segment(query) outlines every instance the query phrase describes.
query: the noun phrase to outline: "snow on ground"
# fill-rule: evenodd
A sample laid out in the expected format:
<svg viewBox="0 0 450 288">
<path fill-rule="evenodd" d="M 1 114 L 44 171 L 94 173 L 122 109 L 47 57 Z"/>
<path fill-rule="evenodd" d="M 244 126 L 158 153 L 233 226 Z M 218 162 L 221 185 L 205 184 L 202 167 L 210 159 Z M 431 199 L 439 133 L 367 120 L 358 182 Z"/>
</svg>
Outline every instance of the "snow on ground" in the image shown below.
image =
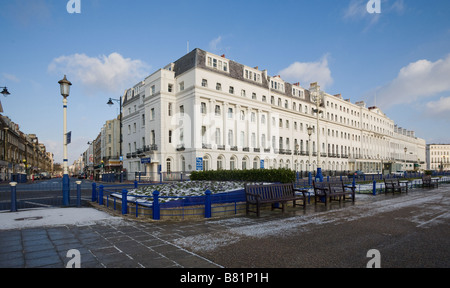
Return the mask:
<svg viewBox="0 0 450 288">
<path fill-rule="evenodd" d="M 442 194 L 414 194 L 410 193 L 407 197 L 402 197 L 374 199 L 373 196 L 368 196 L 357 194 L 357 198 L 368 200 L 359 202 L 359 204 L 350 206 L 345 209 L 341 209 L 310 213 L 295 216 L 283 219 L 276 219 L 262 222 L 257 219 L 251 218 L 237 218 L 220 220 L 212 223 L 231 226 L 228 230 L 223 231 L 191 236 L 174 240 L 175 243 L 183 247 L 187 247 L 196 253 L 203 252 L 210 252 L 218 248 L 230 245 L 245 237 L 260 239 L 273 236 L 281 237 L 290 235 L 295 232 L 301 231 L 306 232 L 325 224 L 335 223 L 340 224 L 359 220 L 381 214 L 399 210 L 405 208 L 423 206 L 429 203 L 437 203 L 442 202 Z M 404 219 L 420 226 L 437 224 L 441 221 L 450 218 L 450 213 L 447 209 L 448 205 L 444 205 L 437 207 L 430 205 L 418 215 Z"/>
<path fill-rule="evenodd" d="M 115 217 L 101 211 L 91 208 L 47 208 L 43 209 L 20 210 L 17 212 L 0 212 L 0 230 L 22 229 L 49 226 L 74 225 L 81 226 L 94 224 L 98 222 L 113 221 L 122 221 L 122 217 Z"/>
</svg>

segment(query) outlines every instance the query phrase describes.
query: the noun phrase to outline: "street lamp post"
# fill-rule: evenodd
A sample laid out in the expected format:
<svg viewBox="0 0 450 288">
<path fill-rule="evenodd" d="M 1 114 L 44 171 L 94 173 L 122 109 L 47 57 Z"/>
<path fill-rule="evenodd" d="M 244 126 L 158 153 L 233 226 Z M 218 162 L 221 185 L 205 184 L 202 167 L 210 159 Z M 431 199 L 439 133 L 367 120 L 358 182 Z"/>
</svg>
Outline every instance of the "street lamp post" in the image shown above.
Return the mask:
<svg viewBox="0 0 450 288">
<path fill-rule="evenodd" d="M 404 147 L 405 156 L 404 161 L 404 167 L 405 165 L 404 170 L 406 174 L 407 163 L 406 165 L 406 159 L 407 147 Z"/>
<path fill-rule="evenodd" d="M 319 114 L 324 111 L 320 111 L 320 107 L 323 103 L 323 97 L 324 99 L 323 91 L 320 90 L 320 86 L 316 83 L 312 83 L 310 89 L 311 100 L 316 103 L 316 110 L 315 110 L 317 118 L 317 133 L 317 147 L 318 145 L 317 154 L 317 173 L 315 178 L 320 180 L 320 182 L 323 182 L 323 178 L 320 160 L 321 155 L 320 146 L 320 137 L 319 118 Z"/>
<path fill-rule="evenodd" d="M 119 156 L 122 156 L 122 97 L 121 95 L 119 99 L 115 99 L 109 98 L 109 100 L 107 103 L 107 105 L 113 106 L 111 105 L 115 104 L 111 101 L 118 101 L 120 108 L 119 106 L 120 111 L 119 114 L 120 120 L 120 124 L 119 129 L 120 127 L 119 138 Z"/>
<path fill-rule="evenodd" d="M 119 157 L 121 157 L 123 157 L 122 152 L 122 97 L 121 95 L 119 99 L 115 99 L 109 98 L 109 100 L 107 103 L 107 105 L 111 106 L 115 104 L 111 101 L 116 101 L 118 102 L 120 107 L 119 108 L 120 112 L 119 113 L 120 120 L 119 118 Z M 121 164 L 120 169 L 120 182 L 122 182 L 122 164 Z M 123 163 L 121 158 L 119 158 L 120 163 Z"/>
<path fill-rule="evenodd" d="M 313 184 L 311 182 L 312 177 L 311 176 L 311 137 L 313 130 L 312 126 L 308 126 L 307 131 L 309 137 L 308 146 L 309 166 L 308 164 L 308 179 L 309 185 Z"/>
<path fill-rule="evenodd" d="M 70 189 L 69 183 L 68 166 L 67 143 L 67 97 L 69 96 L 71 83 L 66 79 L 66 75 L 64 75 L 64 78 L 58 82 L 60 85 L 60 91 L 63 98 L 63 155 L 64 159 L 63 160 L 63 189 L 63 205 L 67 206 L 69 205 Z"/>
</svg>

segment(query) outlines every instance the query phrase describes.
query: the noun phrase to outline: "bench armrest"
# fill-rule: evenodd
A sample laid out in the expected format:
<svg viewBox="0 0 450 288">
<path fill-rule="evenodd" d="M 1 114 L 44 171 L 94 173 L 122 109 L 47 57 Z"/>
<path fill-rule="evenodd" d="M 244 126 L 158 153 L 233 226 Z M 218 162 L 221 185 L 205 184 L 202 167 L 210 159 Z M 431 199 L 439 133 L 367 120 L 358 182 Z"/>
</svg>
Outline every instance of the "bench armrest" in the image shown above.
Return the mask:
<svg viewBox="0 0 450 288">
<path fill-rule="evenodd" d="M 348 188 L 352 190 L 353 193 L 356 189 L 356 186 L 350 185 L 346 185 L 342 186 L 344 187 L 344 192 L 346 188 Z"/>
<path fill-rule="evenodd" d="M 303 189 L 295 188 L 294 189 L 293 188 L 294 192 L 301 192 L 302 193 L 304 197 L 306 197 L 306 193 L 309 193 L 309 191 Z"/>
</svg>

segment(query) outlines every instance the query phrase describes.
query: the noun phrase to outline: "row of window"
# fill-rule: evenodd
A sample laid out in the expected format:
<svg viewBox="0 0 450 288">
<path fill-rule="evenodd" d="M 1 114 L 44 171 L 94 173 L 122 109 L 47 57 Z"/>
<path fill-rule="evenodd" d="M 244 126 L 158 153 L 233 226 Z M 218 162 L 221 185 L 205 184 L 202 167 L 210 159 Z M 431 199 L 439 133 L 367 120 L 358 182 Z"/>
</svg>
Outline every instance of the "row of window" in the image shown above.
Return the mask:
<svg viewBox="0 0 450 288">
<path fill-rule="evenodd" d="M 228 169 L 232 170 L 239 169 L 245 170 L 249 169 L 272 168 L 276 169 L 279 168 L 285 168 L 289 169 L 293 168 L 297 171 L 305 171 L 309 169 L 315 169 L 316 164 L 315 159 L 312 163 L 313 167 L 309 167 L 309 161 L 304 162 L 303 160 L 299 161 L 295 160 L 293 163 L 294 167 L 291 167 L 291 162 L 289 159 L 283 160 L 285 159 L 268 159 L 262 160 L 258 157 L 254 157 L 252 160 L 248 157 L 244 157 L 239 160 L 237 156 L 234 155 L 230 157 L 227 165 L 225 156 L 219 155 L 216 159 L 216 167 L 212 167 L 212 157 L 206 154 L 203 158 L 203 170 L 207 171 L 208 170 L 215 169 L 219 170 Z M 328 163 L 324 161 L 323 164 L 325 169 L 338 170 L 347 170 L 347 163 L 343 162 L 342 163 L 336 162 L 328 162 Z M 166 160 L 168 165 L 169 163 L 171 168 L 172 164 L 172 159 L 169 158 Z M 185 161 L 182 157 L 182 169 L 184 172 L 185 165 Z"/>
<path fill-rule="evenodd" d="M 219 71 L 228 72 L 228 61 L 224 59 L 220 59 L 212 56 L 207 56 L 207 60 L 206 64 L 210 67 L 219 70 Z"/>
<path fill-rule="evenodd" d="M 434 163 L 450 163 L 450 159 L 447 157 L 431 157 L 431 162 Z"/>
</svg>

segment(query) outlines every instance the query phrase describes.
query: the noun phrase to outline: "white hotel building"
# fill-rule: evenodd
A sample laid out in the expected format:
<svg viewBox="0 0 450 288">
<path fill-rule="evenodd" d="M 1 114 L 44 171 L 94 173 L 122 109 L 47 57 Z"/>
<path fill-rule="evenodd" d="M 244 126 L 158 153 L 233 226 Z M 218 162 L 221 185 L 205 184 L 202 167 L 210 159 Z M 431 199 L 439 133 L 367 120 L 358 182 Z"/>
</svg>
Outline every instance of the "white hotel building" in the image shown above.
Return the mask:
<svg viewBox="0 0 450 288">
<path fill-rule="evenodd" d="M 195 49 L 176 61 L 157 71 L 125 92 L 123 99 L 123 166 L 128 173 L 143 172 L 155 175 L 159 172 L 189 172 L 195 170 L 274 168 L 284 167 L 304 172 L 316 170 L 319 157 L 322 170 L 327 176 L 331 172 L 362 170 L 367 173 L 371 173 L 418 169 L 425 161 L 426 141 L 416 137 L 413 132 L 399 127 L 377 107 L 366 107 L 364 102 L 351 103 L 340 95 L 332 95 L 325 93 L 317 127 L 316 103 L 311 101 L 309 90 L 318 84 L 313 83 L 309 88 L 285 82 L 280 76 L 269 76 L 267 70 L 262 71 L 255 67 L 250 67 L 200 49 Z M 313 128 L 313 135 L 308 135 L 308 126 Z"/>
<path fill-rule="evenodd" d="M 428 144 L 426 149 L 427 159 L 427 170 L 446 171 L 450 171 L 450 144 Z"/>
</svg>

